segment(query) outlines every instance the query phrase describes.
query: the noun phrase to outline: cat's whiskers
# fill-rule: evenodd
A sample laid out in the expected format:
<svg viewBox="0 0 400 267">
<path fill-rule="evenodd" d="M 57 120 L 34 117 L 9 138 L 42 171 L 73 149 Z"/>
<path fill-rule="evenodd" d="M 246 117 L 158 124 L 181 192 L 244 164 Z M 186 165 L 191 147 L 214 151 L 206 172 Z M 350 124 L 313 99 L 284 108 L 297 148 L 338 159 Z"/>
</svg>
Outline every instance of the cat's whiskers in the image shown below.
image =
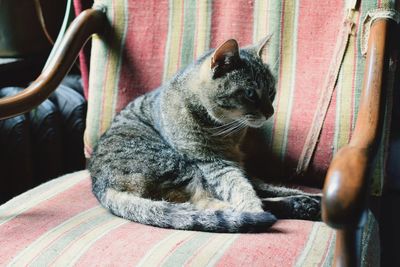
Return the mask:
<svg viewBox="0 0 400 267">
<path fill-rule="evenodd" d="M 235 120 L 229 123 L 224 125 L 226 127 L 224 128 L 223 128 L 219 131 L 213 134 L 213 136 L 222 136 L 223 138 L 228 137 L 228 136 L 238 132 L 243 129 L 247 127 L 247 120 L 246 118 L 242 118 L 242 119 Z"/>
<path fill-rule="evenodd" d="M 220 130 L 222 127 L 222 129 L 230 126 L 233 124 L 236 124 L 237 122 L 237 120 L 233 120 L 235 121 L 228 122 L 228 123 L 213 127 L 208 128 L 211 130 Z"/>
</svg>

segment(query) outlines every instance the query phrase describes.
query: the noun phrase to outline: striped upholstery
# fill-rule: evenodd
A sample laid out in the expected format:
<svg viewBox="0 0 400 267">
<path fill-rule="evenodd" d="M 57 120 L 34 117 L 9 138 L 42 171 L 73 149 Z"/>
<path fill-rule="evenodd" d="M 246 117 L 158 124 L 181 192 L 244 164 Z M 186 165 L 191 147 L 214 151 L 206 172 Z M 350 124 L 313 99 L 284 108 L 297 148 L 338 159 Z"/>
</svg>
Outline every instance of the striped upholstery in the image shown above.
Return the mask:
<svg viewBox="0 0 400 267">
<path fill-rule="evenodd" d="M 319 222 L 288 220 L 279 221 L 272 229 L 271 233 L 259 234 L 216 234 L 200 232 L 170 230 L 146 226 L 130 222 L 112 215 L 100 206 L 90 190 L 90 179 L 87 171 L 80 171 L 53 180 L 21 195 L 0 207 L 0 266 L 63 266 L 67 265 L 88 266 L 223 266 L 331 266 L 335 238 L 333 230 Z M 375 254 L 379 251 L 375 221 L 370 215 L 364 235 L 363 262 L 376 267 L 379 259 Z"/>
<path fill-rule="evenodd" d="M 114 115 L 136 96 L 153 89 L 168 79 L 180 68 L 191 62 L 205 51 L 229 38 L 236 38 L 241 46 L 258 41 L 269 33 L 273 34 L 269 50 L 269 62 L 277 78 L 278 95 L 274 104 L 276 113 L 265 128 L 265 140 L 270 148 L 264 159 L 271 167 L 271 176 L 280 177 L 295 177 L 294 172 L 315 112 L 318 99 L 329 65 L 345 11 L 346 0 L 331 0 L 325 1 L 303 0 L 299 1 L 245 0 L 232 1 L 228 0 L 205 1 L 183 0 L 95 0 L 96 4 L 106 5 L 111 26 L 104 38 L 94 37 L 93 44 L 89 85 L 89 102 L 87 122 L 87 129 L 85 134 L 86 154 L 89 156 L 100 135 L 108 128 Z M 394 0 L 364 0 L 355 16 L 356 25 L 355 34 L 351 37 L 338 80 L 336 88 L 309 172 L 305 175 L 306 179 L 320 185 L 333 154 L 348 141 L 355 123 L 365 61 L 360 52 L 360 39 L 362 23 L 367 11 L 379 7 L 393 7 Z M 380 152 L 377 157 L 372 189 L 374 194 L 380 194 L 385 174 L 386 144 L 389 131 L 391 103 L 391 81 L 388 87 L 385 129 Z"/>
</svg>

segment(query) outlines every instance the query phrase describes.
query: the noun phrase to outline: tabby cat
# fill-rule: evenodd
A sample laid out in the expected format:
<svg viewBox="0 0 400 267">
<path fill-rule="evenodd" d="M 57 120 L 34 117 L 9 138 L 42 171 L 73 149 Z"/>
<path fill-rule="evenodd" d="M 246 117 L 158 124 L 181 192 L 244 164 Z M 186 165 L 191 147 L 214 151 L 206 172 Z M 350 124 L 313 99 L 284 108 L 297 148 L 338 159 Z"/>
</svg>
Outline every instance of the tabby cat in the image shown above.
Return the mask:
<svg viewBox="0 0 400 267">
<path fill-rule="evenodd" d="M 110 127 L 100 139 L 89 163 L 89 168 L 92 178 L 93 192 L 101 204 L 117 216 L 144 224 L 167 228 L 219 232 L 256 232 L 265 231 L 280 218 L 318 219 L 320 215 L 320 197 L 316 195 L 306 194 L 298 190 L 267 184 L 247 175 L 245 165 L 247 155 L 243 152 L 242 145 L 249 137 L 249 132 L 259 129 L 274 112 L 272 104 L 275 94 L 274 78 L 265 62 L 266 49 L 269 38 L 265 38 L 260 44 L 240 49 L 235 39 L 228 40 L 216 49 L 207 53 L 195 62 L 179 72 L 168 82 L 157 89 L 138 98 L 127 105 L 114 119 Z"/>
</svg>

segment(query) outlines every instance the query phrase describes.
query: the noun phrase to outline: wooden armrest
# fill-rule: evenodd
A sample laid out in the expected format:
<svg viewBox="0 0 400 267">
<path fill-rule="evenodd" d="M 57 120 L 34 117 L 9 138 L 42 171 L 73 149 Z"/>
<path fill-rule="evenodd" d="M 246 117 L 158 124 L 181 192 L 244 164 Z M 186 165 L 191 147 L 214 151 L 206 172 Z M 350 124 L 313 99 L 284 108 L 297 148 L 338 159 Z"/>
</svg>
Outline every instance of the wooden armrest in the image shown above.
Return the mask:
<svg viewBox="0 0 400 267">
<path fill-rule="evenodd" d="M 325 222 L 332 227 L 340 229 L 351 226 L 358 226 L 364 212 L 366 199 L 368 192 L 368 188 L 367 169 L 369 165 L 369 154 L 367 150 L 348 145 L 338 151 L 330 165 L 323 191 L 322 210 L 322 217 Z"/>
<path fill-rule="evenodd" d="M 383 76 L 387 61 L 386 50 L 389 21 L 381 19 L 374 22 L 370 30 L 366 63 L 359 109 L 357 120 L 353 134 L 348 145 L 340 149 L 334 157 L 328 170 L 323 190 L 322 207 L 322 217 L 325 223 L 337 229 L 334 262 L 334 266 L 360 266 L 361 230 L 366 209 L 369 192 L 371 161 L 376 152 L 376 148 L 382 129 L 383 114 L 381 105 Z"/>
<path fill-rule="evenodd" d="M 335 228 L 342 228 L 350 225 L 355 226 L 359 224 L 366 206 L 366 199 L 369 193 L 368 190 L 369 186 L 368 171 L 378 138 L 383 115 L 381 111 L 381 98 L 382 78 L 384 70 L 386 40 L 389 23 L 387 20 L 378 20 L 371 26 L 362 92 L 357 120 L 355 127 L 354 132 L 348 145 L 340 149 L 334 158 L 328 170 L 323 192 L 322 209 L 322 216 L 324 221 L 331 226 Z"/>
<path fill-rule="evenodd" d="M 0 119 L 4 119 L 27 112 L 37 106 L 47 98 L 58 86 L 71 68 L 77 57 L 81 48 L 82 48 L 92 34 L 100 34 L 106 29 L 106 16 L 104 11 L 99 9 L 89 9 L 84 11 L 73 20 L 60 45 L 57 49 L 52 59 L 42 72 L 40 76 L 28 87 L 20 93 L 16 95 L 0 99 Z"/>
</svg>

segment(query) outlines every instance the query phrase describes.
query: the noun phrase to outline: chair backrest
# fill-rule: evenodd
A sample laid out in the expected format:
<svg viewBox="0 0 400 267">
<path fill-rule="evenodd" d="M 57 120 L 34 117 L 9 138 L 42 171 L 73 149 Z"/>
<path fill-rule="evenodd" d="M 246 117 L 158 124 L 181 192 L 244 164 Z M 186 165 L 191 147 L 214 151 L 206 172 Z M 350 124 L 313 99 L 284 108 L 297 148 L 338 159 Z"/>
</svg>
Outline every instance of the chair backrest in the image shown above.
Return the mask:
<svg viewBox="0 0 400 267">
<path fill-rule="evenodd" d="M 109 126 L 114 115 L 130 101 L 136 97 L 155 88 L 168 79 L 180 68 L 186 65 L 211 47 L 215 47 L 226 39 L 236 38 L 241 46 L 247 45 L 258 41 L 270 33 L 273 35 L 268 50 L 268 60 L 277 80 L 277 96 L 274 104 L 276 112 L 265 128 L 265 140 L 272 155 L 264 160 L 268 161 L 274 159 L 281 168 L 271 168 L 271 174 L 288 177 L 293 175 L 315 112 L 320 92 L 333 55 L 338 33 L 343 25 L 343 20 L 349 0 L 332 0 L 326 1 L 304 0 L 289 1 L 261 0 L 214 0 L 195 1 L 191 0 L 96 0 L 95 5 L 105 5 L 111 26 L 103 37 L 95 37 L 92 42 L 91 65 L 89 81 L 87 129 L 85 134 L 86 154 L 90 156 L 91 151 L 100 136 Z M 360 47 L 363 22 L 368 11 L 378 8 L 394 8 L 394 1 L 388 0 L 363 0 L 354 15 L 355 27 L 349 41 L 337 81 L 335 90 L 309 170 L 306 176 L 320 184 L 334 153 L 348 141 L 355 123 L 365 62 Z M 377 155 L 373 193 L 380 194 L 384 174 L 387 134 L 382 137 L 381 150 Z M 384 125 L 388 130 L 390 117 L 390 92 L 386 98 L 387 120 Z"/>
</svg>

